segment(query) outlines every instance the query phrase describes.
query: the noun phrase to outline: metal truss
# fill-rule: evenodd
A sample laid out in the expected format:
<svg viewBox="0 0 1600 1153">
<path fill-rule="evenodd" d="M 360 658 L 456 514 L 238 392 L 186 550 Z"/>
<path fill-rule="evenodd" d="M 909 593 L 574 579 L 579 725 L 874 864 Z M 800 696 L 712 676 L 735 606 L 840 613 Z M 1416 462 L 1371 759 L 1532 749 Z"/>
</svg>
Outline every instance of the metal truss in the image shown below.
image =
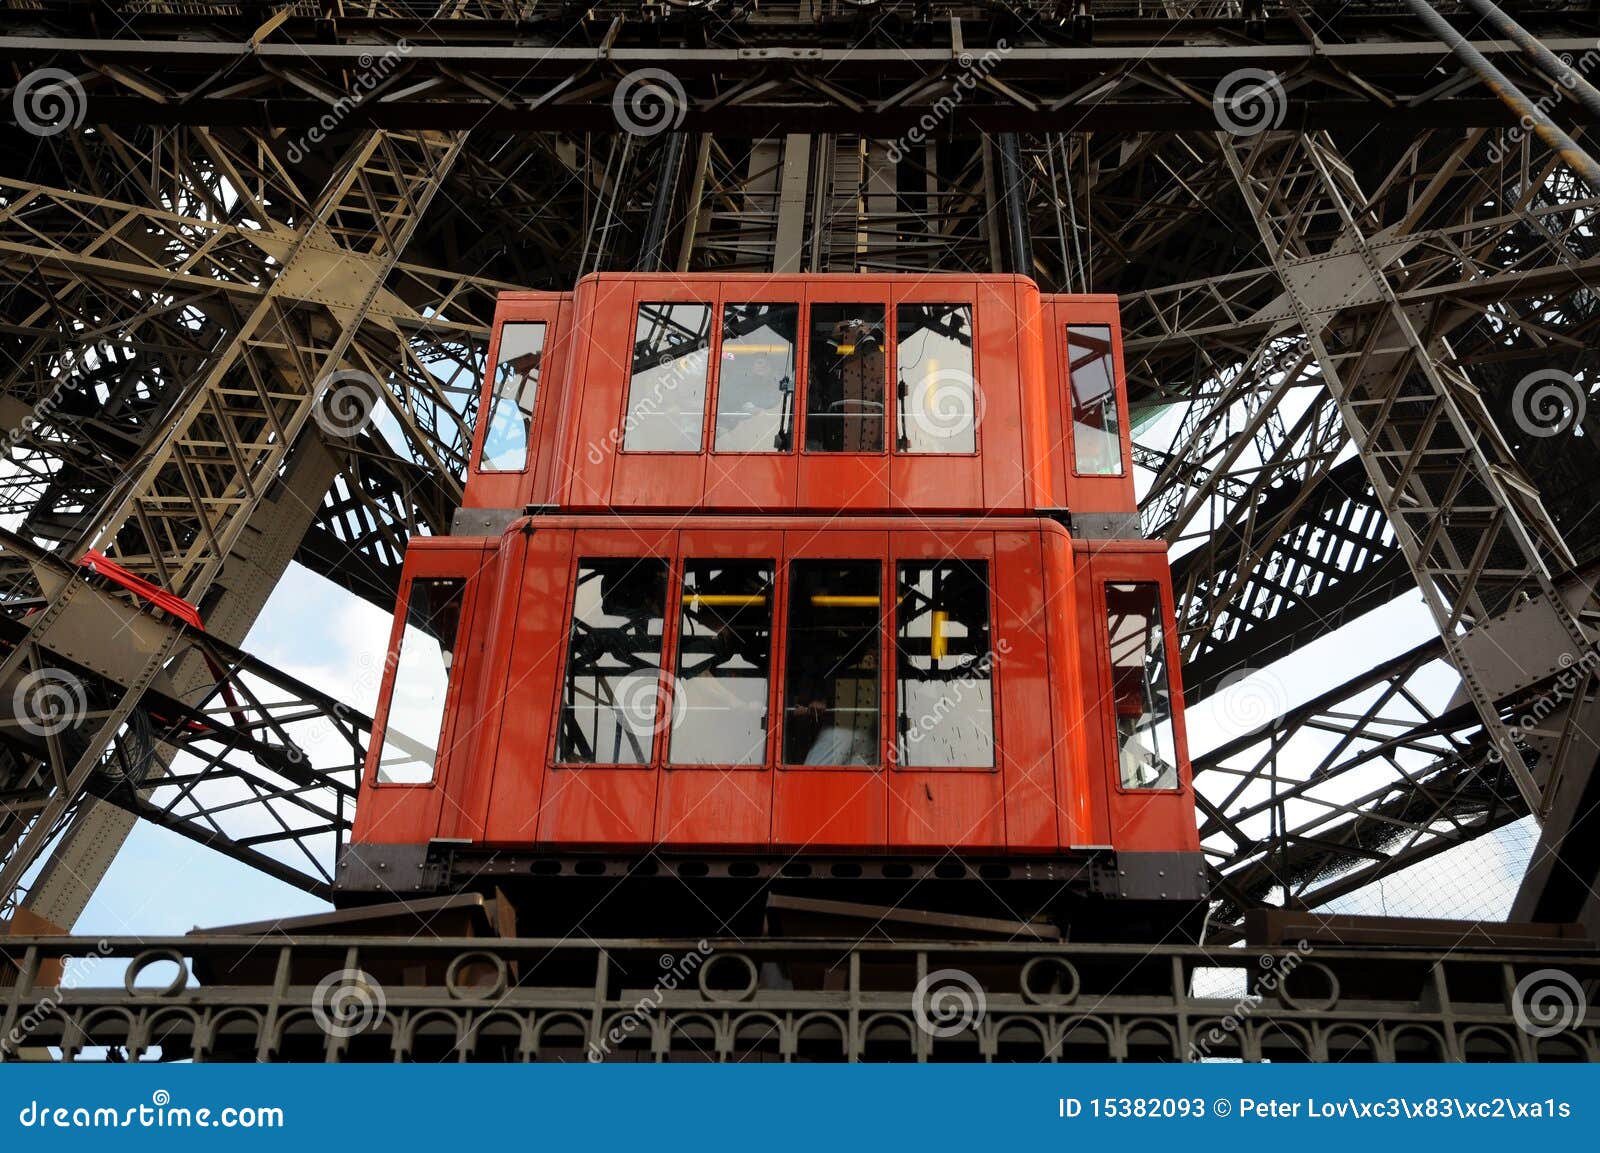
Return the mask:
<svg viewBox="0 0 1600 1153">
<path fill-rule="evenodd" d="M 1453 693 L 1458 680 L 1440 640 L 1419 646 L 1280 715 L 1262 718 L 1255 728 L 1195 760 L 1196 785 L 1203 813 L 1202 842 L 1221 876 L 1217 925 L 1232 925 L 1250 908 L 1266 904 L 1314 908 L 1526 815 L 1528 809 L 1504 763 L 1493 758 L 1479 716 Z M 1274 697 L 1272 691 L 1257 689 L 1260 697 L 1239 697 L 1231 706 L 1244 727 Z"/>
<path fill-rule="evenodd" d="M 901 135 L 942 102 L 958 101 L 970 125 L 988 131 L 1199 131 L 1215 126 L 1212 97 L 1219 80 L 1240 68 L 1271 69 L 1304 109 L 1302 127 L 1514 123 L 1493 95 L 1434 70 L 1445 46 L 1395 4 L 1350 11 L 1337 3 L 1263 4 L 1257 13 L 1225 1 L 1188 5 L 1181 20 L 1136 5 L 1096 4 L 1084 23 L 1054 0 L 1005 5 L 969 2 L 940 11 L 905 0 L 863 6 L 832 0 L 749 5 L 729 1 L 686 10 L 607 0 L 578 12 L 554 3 L 490 6 L 429 3 L 287 5 L 268 20 L 232 4 L 151 5 L 110 19 L 83 4 L 78 19 L 30 8 L 8 14 L 0 55 L 25 71 L 47 65 L 84 73 L 93 121 L 185 124 L 202 101 L 212 124 L 312 127 L 333 107 L 352 109 L 362 126 L 446 129 L 608 131 L 615 126 L 613 104 L 630 74 L 647 69 L 670 73 L 681 94 L 684 129 L 755 136 L 772 131 L 807 131 L 823 116 L 883 138 Z M 1580 55 L 1594 44 L 1558 12 L 1528 17 L 1552 51 Z M 1512 44 L 1487 36 L 1475 45 L 1488 58 L 1514 71 L 1518 54 Z M 205 37 L 177 35 L 210 15 Z M 977 95 L 969 100 L 962 75 L 978 71 Z"/>
<path fill-rule="evenodd" d="M 104 1050 L 126 1059 L 221 1061 L 1133 1061 L 1563 1061 L 1600 1059 L 1600 1027 L 1594 1008 L 1559 1035 L 1536 1038 L 1515 1025 L 1519 979 L 1556 964 L 1582 984 L 1600 979 L 1594 955 L 1474 952 L 1469 943 L 1444 951 L 1297 948 L 1247 950 L 977 942 L 912 944 L 816 941 L 582 941 L 194 935 L 171 939 L 3 938 L 0 954 L 16 971 L 3 988 L 0 1060 L 84 1060 Z M 960 965 L 958 992 L 973 1009 L 937 1037 L 918 1024 L 918 982 L 947 979 Z M 319 1024 L 333 982 L 356 1012 L 332 1031 Z M 65 958 L 81 968 L 68 988 L 45 976 Z"/>
<path fill-rule="evenodd" d="M 8 533 L 0 532 L 0 684 L 22 707 L 6 718 L 13 772 L 0 791 L 0 846 L 8 850 L 0 871 L 0 892 L 14 893 L 41 848 L 53 841 L 81 798 L 91 795 L 206 845 L 223 845 L 230 854 L 273 876 L 325 896 L 331 891 L 333 861 L 348 831 L 371 722 L 364 715 L 211 635 L 126 594 L 124 589 Z M 184 690 L 181 669 L 200 667 L 201 688 Z M 102 755 L 94 741 L 114 722 L 116 743 Z M 163 667 L 151 675 L 144 668 L 145 652 L 161 653 Z M 95 643 L 110 635 L 116 646 Z"/>
<path fill-rule="evenodd" d="M 1521 689 L 1556 670 L 1553 662 L 1508 671 L 1503 651 L 1488 652 L 1471 637 L 1474 626 L 1513 606 L 1544 617 L 1528 626 L 1541 627 L 1574 662 L 1592 642 L 1573 610 L 1557 595 L 1552 578 L 1574 563 L 1560 533 L 1444 338 L 1409 315 L 1391 280 L 1406 276 L 1410 238 L 1389 231 L 1384 209 L 1412 216 L 1418 206 L 1410 194 L 1369 202 L 1329 142 L 1313 135 L 1264 135 L 1246 146 L 1224 138 L 1223 150 L 1322 373 L 1445 643 L 1499 755 L 1506 761 L 1531 809 L 1543 816 L 1563 769 L 1555 760 L 1527 768 L 1521 748 L 1501 718 L 1497 698 L 1509 688 Z M 1592 761 L 1593 745 L 1586 736 L 1578 749 Z M 1407 193 L 1416 187 L 1413 169 L 1406 167 Z"/>
</svg>

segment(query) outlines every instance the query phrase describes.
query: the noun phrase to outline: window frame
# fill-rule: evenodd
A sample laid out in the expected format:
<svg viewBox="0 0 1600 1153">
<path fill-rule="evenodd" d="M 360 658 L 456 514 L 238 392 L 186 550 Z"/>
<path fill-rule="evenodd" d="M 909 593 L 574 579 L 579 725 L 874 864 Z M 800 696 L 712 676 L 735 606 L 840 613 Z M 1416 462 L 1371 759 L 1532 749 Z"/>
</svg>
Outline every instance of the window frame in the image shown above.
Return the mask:
<svg viewBox="0 0 1600 1153">
<path fill-rule="evenodd" d="M 719 291 L 714 307 L 712 357 L 709 372 L 707 407 L 710 427 L 703 438 L 708 454 L 729 458 L 747 458 L 780 459 L 793 458 L 801 444 L 801 419 L 804 403 L 805 375 L 808 370 L 807 304 L 803 293 L 797 292 L 768 299 L 760 290 L 735 296 Z M 794 340 L 794 411 L 791 418 L 790 445 L 785 449 L 742 450 L 716 448 L 716 429 L 721 397 L 725 311 L 728 307 L 753 305 L 779 306 L 788 304 L 796 309 L 796 332 Z"/>
<path fill-rule="evenodd" d="M 664 457 L 674 459 L 684 459 L 708 454 L 708 426 L 714 427 L 717 369 L 721 346 L 721 308 L 719 299 L 708 299 L 692 292 L 674 291 L 667 285 L 658 286 L 645 281 L 631 300 L 632 315 L 629 324 L 615 429 L 617 454 L 637 458 Z M 647 305 L 700 306 L 709 309 L 710 323 L 707 330 L 706 363 L 701 412 L 700 433 L 697 447 L 677 449 L 640 449 L 627 447 L 627 430 L 633 378 L 632 351 L 637 345 L 641 308 Z"/>
<path fill-rule="evenodd" d="M 546 765 L 553 771 L 597 770 L 611 772 L 652 772 L 659 769 L 664 758 L 664 739 L 671 725 L 661 725 L 661 712 L 672 708 L 671 696 L 662 691 L 676 658 L 675 646 L 672 642 L 673 616 L 663 606 L 663 628 L 656 680 L 656 720 L 652 727 L 649 756 L 642 762 L 581 762 L 560 760 L 561 723 L 568 669 L 571 658 L 571 641 L 579 574 L 584 562 L 612 560 L 665 562 L 667 587 L 669 598 L 680 568 L 669 536 L 664 540 L 633 539 L 633 548 L 613 549 L 611 541 L 602 536 L 593 541 L 573 539 L 568 564 L 568 576 L 561 620 L 561 647 L 553 687 L 553 699 L 546 751 Z"/>
<path fill-rule="evenodd" d="M 1153 573 L 1147 574 L 1131 571 L 1096 575 L 1094 603 L 1097 617 L 1097 677 L 1105 678 L 1100 697 L 1103 739 L 1107 741 L 1104 761 L 1114 791 L 1121 796 L 1148 798 L 1181 795 L 1189 790 L 1191 770 L 1186 752 L 1186 734 L 1182 721 L 1181 695 L 1172 682 L 1178 654 L 1172 616 L 1171 589 Z M 1114 672 L 1110 643 L 1109 586 L 1116 584 L 1149 584 L 1156 590 L 1164 653 L 1169 705 L 1168 723 L 1172 733 L 1176 785 L 1169 787 L 1142 787 L 1123 784 L 1114 697 Z"/>
<path fill-rule="evenodd" d="M 968 285 L 946 293 L 939 284 L 894 290 L 874 285 L 852 292 L 847 286 L 829 285 L 825 294 L 811 284 L 780 281 L 769 285 L 719 285 L 715 292 L 645 283 L 630 301 L 628 350 L 637 345 L 641 304 L 699 305 L 711 309 L 707 367 L 699 446 L 695 449 L 641 449 L 625 447 L 632 377 L 631 361 L 623 366 L 615 426 L 625 431 L 617 437 L 615 452 L 630 457 L 684 458 L 706 454 L 732 459 L 752 457 L 767 459 L 858 459 L 891 458 L 922 461 L 979 458 L 983 449 L 984 375 L 980 365 L 981 303 Z M 876 305 L 884 309 L 885 404 L 882 442 L 878 451 L 830 451 L 805 448 L 810 379 L 812 310 L 817 306 Z M 898 448 L 897 432 L 904 404 L 898 393 L 899 347 L 899 309 L 904 305 L 940 305 L 966 308 L 971 313 L 973 406 L 975 421 L 972 449 L 960 452 L 932 452 Z M 782 450 L 740 450 L 716 448 L 716 425 L 721 397 L 725 308 L 731 305 L 794 305 L 799 312 L 795 345 L 795 386 L 790 448 Z M 547 391 L 541 378 L 540 397 Z"/>
<path fill-rule="evenodd" d="M 561 617 L 562 647 L 552 685 L 552 721 L 546 747 L 546 765 L 553 771 L 869 773 L 996 774 L 1005 769 L 1005 683 L 1002 625 L 995 579 L 998 557 L 982 543 L 954 555 L 891 539 L 868 541 L 878 533 L 863 533 L 844 546 L 794 547 L 784 529 L 754 532 L 732 546 L 720 533 L 696 540 L 697 530 L 685 529 L 681 547 L 673 539 L 679 530 L 666 530 L 641 539 L 623 531 L 602 530 L 594 535 L 580 532 L 573 541 L 567 565 L 568 581 Z M 647 762 L 638 763 L 558 761 L 557 757 L 578 575 L 583 563 L 599 560 L 665 561 L 669 606 L 665 612 L 657 686 L 658 715 Z M 991 766 L 908 766 L 897 760 L 898 690 L 899 566 L 904 563 L 959 563 L 984 568 L 989 625 L 992 739 L 993 757 Z M 784 763 L 790 634 L 788 615 L 793 566 L 797 562 L 876 563 L 880 598 L 896 597 L 890 612 L 880 614 L 878 644 L 878 763 L 870 765 L 793 765 Z M 688 562 L 750 562 L 771 565 L 774 573 L 764 759 L 756 764 L 672 763 L 670 754 L 677 671 L 681 653 L 682 611 L 671 599 L 681 594 L 685 568 Z"/>
<path fill-rule="evenodd" d="M 867 459 L 891 456 L 895 415 L 894 404 L 895 350 L 891 327 L 894 315 L 894 305 L 889 296 L 871 295 L 849 300 L 850 293 L 846 292 L 822 298 L 814 297 L 808 290 L 802 315 L 801 338 L 804 353 L 803 374 L 796 400 L 795 442 L 801 456 L 816 459 Z M 882 434 L 878 451 L 845 451 L 811 450 L 805 446 L 810 416 L 809 403 L 813 311 L 819 307 L 879 306 L 884 311 L 884 410 L 881 416 Z"/>
<path fill-rule="evenodd" d="M 771 767 L 780 772 L 816 773 L 884 773 L 889 766 L 889 735 L 893 716 L 886 688 L 892 657 L 891 637 L 881 610 L 885 597 L 892 594 L 888 576 L 895 563 L 893 548 L 880 548 L 868 556 L 859 549 L 844 556 L 838 548 L 815 553 L 787 550 L 780 561 L 783 573 L 782 633 L 780 676 L 775 677 L 777 727 L 769 751 L 772 760 Z M 783 755 L 784 741 L 787 735 L 787 712 L 783 705 L 788 690 L 788 660 L 790 645 L 789 596 L 792 585 L 792 566 L 798 562 L 826 564 L 874 563 L 878 566 L 880 610 L 878 648 L 878 760 L 871 765 L 821 765 L 787 764 Z"/>
<path fill-rule="evenodd" d="M 890 751 L 896 749 L 898 742 L 898 698 L 899 676 L 898 640 L 901 608 L 898 597 L 898 577 L 900 564 L 964 564 L 970 566 L 982 566 L 985 571 L 986 607 L 988 611 L 991 699 L 991 766 L 944 765 L 940 766 L 914 766 L 901 764 L 896 755 L 888 765 L 893 771 L 907 773 L 998 773 L 1002 771 L 1005 754 L 1002 747 L 1003 709 L 1001 642 L 999 635 L 999 603 L 995 588 L 994 575 L 998 560 L 991 549 L 972 550 L 956 555 L 947 554 L 935 556 L 899 555 L 900 550 L 891 547 L 888 563 L 894 567 L 893 587 L 896 593 L 889 647 L 891 661 L 886 671 L 889 679 L 887 690 L 892 699 L 890 703 Z"/>
<path fill-rule="evenodd" d="M 708 762 L 694 763 L 674 763 L 671 758 L 671 741 L 673 726 L 669 718 L 662 732 L 658 759 L 649 767 L 671 772 L 745 772 L 771 770 L 776 754 L 774 742 L 777 731 L 774 721 L 775 709 L 781 707 L 780 685 L 783 678 L 778 664 L 779 642 L 783 628 L 778 619 L 779 608 L 785 604 L 786 575 L 780 548 L 749 555 L 702 551 L 696 552 L 684 547 L 672 558 L 669 597 L 681 596 L 688 562 L 767 564 L 773 571 L 769 624 L 769 643 L 763 760 L 752 763 Z M 681 603 L 668 621 L 669 636 L 664 639 L 663 668 L 668 670 L 672 690 L 664 702 L 669 714 L 676 707 L 682 616 Z M 767 539 L 764 534 L 758 534 L 758 541 Z"/>
<path fill-rule="evenodd" d="M 381 734 L 377 740 L 369 740 L 368 763 L 363 766 L 361 789 L 431 790 L 441 788 L 455 750 L 456 720 L 468 662 L 458 659 L 475 639 L 473 631 L 477 592 L 476 577 L 482 566 L 480 548 L 444 547 L 408 549 L 407 563 L 397 598 L 388 645 L 384 652 L 385 670 L 373 716 L 373 734 Z M 413 782 L 379 780 L 379 770 L 399 669 L 399 660 L 409 616 L 412 591 L 416 581 L 461 580 L 462 586 L 460 616 L 443 706 L 434 767 L 430 780 Z"/>
<path fill-rule="evenodd" d="M 894 412 L 889 431 L 892 453 L 896 458 L 922 460 L 969 459 L 981 456 L 983 419 L 986 408 L 979 368 L 979 304 L 977 298 L 953 299 L 953 294 L 933 293 L 938 284 L 893 297 L 891 307 L 894 332 L 890 373 L 890 391 L 893 396 Z M 896 433 L 901 413 L 901 400 L 898 394 L 899 372 L 899 309 L 905 305 L 933 305 L 968 308 L 971 316 L 972 403 L 974 416 L 973 449 L 960 452 L 939 452 L 904 450 L 898 449 Z"/>
<path fill-rule="evenodd" d="M 1131 443 L 1132 432 L 1126 399 L 1126 389 L 1122 364 L 1121 327 L 1115 319 L 1087 319 L 1057 316 L 1061 355 L 1061 372 L 1066 404 L 1061 416 L 1070 460 L 1070 475 L 1075 479 L 1111 484 L 1121 484 L 1132 480 Z M 1112 400 L 1119 427 L 1117 438 L 1119 467 L 1116 473 L 1080 472 L 1075 413 L 1075 390 L 1072 367 L 1072 328 L 1106 327 L 1108 331 L 1108 356 L 1110 367 Z"/>
<path fill-rule="evenodd" d="M 556 326 L 555 319 L 542 316 L 533 317 L 507 316 L 495 328 L 491 347 L 487 351 L 485 362 L 486 387 L 480 389 L 479 408 L 475 418 L 476 429 L 468 476 L 507 477 L 526 476 L 532 468 L 537 447 L 540 414 L 549 385 L 547 370 L 550 364 Z M 544 328 L 540 355 L 539 376 L 535 387 L 534 408 L 527 416 L 527 437 L 523 466 L 519 469 L 486 469 L 483 464 L 494 404 L 498 397 L 498 373 L 504 330 L 511 325 L 538 325 Z"/>
</svg>

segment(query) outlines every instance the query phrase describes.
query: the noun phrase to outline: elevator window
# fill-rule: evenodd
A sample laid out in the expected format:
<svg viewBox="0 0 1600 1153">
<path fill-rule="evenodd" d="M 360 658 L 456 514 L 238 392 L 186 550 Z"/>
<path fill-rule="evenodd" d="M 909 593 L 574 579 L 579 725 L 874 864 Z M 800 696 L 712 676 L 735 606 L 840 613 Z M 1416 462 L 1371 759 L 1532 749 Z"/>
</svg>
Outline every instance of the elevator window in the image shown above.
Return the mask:
<svg viewBox="0 0 1600 1153">
<path fill-rule="evenodd" d="M 900 452 L 957 454 L 975 452 L 979 411 L 973 372 L 973 334 L 971 305 L 907 303 L 897 306 L 896 394 L 898 399 L 896 445 Z"/>
<path fill-rule="evenodd" d="M 718 452 L 786 452 L 792 448 L 799 306 L 791 303 L 756 303 L 752 304 L 727 304 L 723 306 L 714 448 Z"/>
<path fill-rule="evenodd" d="M 502 327 L 498 352 L 493 395 L 491 399 L 479 468 L 480 472 L 510 472 L 526 470 L 545 339 L 545 324 L 541 322 L 523 323 L 511 322 Z"/>
<path fill-rule="evenodd" d="M 580 560 L 575 591 L 558 731 L 557 758 L 561 763 L 651 764 L 653 738 L 665 722 L 660 676 L 669 562 L 653 558 L 602 558 Z"/>
<path fill-rule="evenodd" d="M 815 452 L 879 453 L 883 451 L 886 374 L 885 309 L 881 304 L 814 304 L 810 311 L 805 432 L 805 449 Z"/>
<path fill-rule="evenodd" d="M 990 643 L 988 565 L 982 561 L 903 562 L 898 566 L 896 652 L 897 764 L 910 768 L 992 767 L 994 763 L 993 658 Z"/>
<path fill-rule="evenodd" d="M 641 303 L 638 307 L 622 445 L 628 451 L 699 452 L 702 446 L 711 318 L 711 305 L 694 303 Z"/>
<path fill-rule="evenodd" d="M 881 567 L 878 561 L 805 560 L 792 562 L 789 581 L 785 676 L 784 764 L 805 766 L 846 765 L 869 766 L 881 763 L 879 718 L 882 636 Z"/>
<path fill-rule="evenodd" d="M 1112 693 L 1121 784 L 1127 789 L 1175 789 L 1179 784 L 1159 586 L 1152 582 L 1106 584 L 1107 624 Z"/>
<path fill-rule="evenodd" d="M 460 578 L 418 578 L 409 587 L 400 648 L 394 659 L 395 668 L 376 775 L 378 784 L 427 784 L 434 778 L 460 620 L 465 584 Z"/>
<path fill-rule="evenodd" d="M 756 765 L 765 763 L 771 655 L 774 579 L 774 562 L 757 560 L 690 560 L 685 560 L 679 607 L 679 626 L 669 758 L 676 765 Z"/>
<path fill-rule="evenodd" d="M 1123 474 L 1120 424 L 1117 404 L 1110 328 L 1106 326 L 1067 326 L 1067 343 L 1072 410 L 1072 429 L 1075 472 L 1080 475 L 1119 476 Z"/>
</svg>

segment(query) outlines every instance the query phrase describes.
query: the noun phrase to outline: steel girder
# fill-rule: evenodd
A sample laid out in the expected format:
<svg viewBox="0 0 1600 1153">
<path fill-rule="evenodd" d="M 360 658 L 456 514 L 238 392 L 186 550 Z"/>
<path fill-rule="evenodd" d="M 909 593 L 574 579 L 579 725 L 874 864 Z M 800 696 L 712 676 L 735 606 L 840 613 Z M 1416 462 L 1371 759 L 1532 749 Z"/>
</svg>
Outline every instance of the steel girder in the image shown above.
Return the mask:
<svg viewBox="0 0 1600 1153">
<path fill-rule="evenodd" d="M 60 277 L 82 276 L 82 261 L 94 261 L 109 280 L 137 284 L 138 299 L 160 298 L 174 282 L 208 291 L 215 280 L 260 289 L 221 313 L 226 340 L 168 400 L 156 434 L 83 519 L 78 542 L 102 549 L 160 586 L 199 601 L 211 586 L 318 403 L 329 400 L 318 421 L 336 436 L 360 433 L 375 406 L 412 364 L 436 392 L 434 376 L 393 316 L 409 308 L 388 290 L 400 256 L 466 137 L 369 133 L 348 152 L 324 190 L 291 225 L 275 222 L 267 209 L 269 180 L 254 180 L 219 152 L 211 153 L 226 187 L 259 229 L 166 219 L 157 230 L 143 213 L 120 214 L 105 230 L 90 231 L 82 222 L 109 207 L 84 196 L 32 186 L 10 190 L 2 219 L 13 228 L 10 254 Z M 69 770 L 50 746 L 55 779 L 0 869 L 0 892 L 12 893 L 90 780 L 99 761 L 175 653 L 171 637 L 144 652 L 144 667 L 120 670 L 113 706 L 100 714 Z M 7 662 L 36 660 L 40 631 L 54 624 L 78 589 L 69 580 L 49 600 Z M 403 385 L 396 391 L 413 430 L 421 419 L 432 433 L 441 418 L 457 421 L 456 450 L 462 452 L 461 413 L 435 405 L 420 414 Z M 383 353 L 369 354 L 355 339 L 379 298 Z M 431 471 L 449 483 L 452 472 L 433 454 Z M 415 438 L 426 459 L 443 438 Z M 471 357 L 456 355 L 456 374 L 470 371 Z M 428 328 L 433 319 L 411 314 L 417 328 Z M 197 314 L 216 320 L 215 308 Z"/>
<path fill-rule="evenodd" d="M 93 1047 L 110 1047 L 126 1060 L 281 1061 L 1196 1061 L 1208 1058 L 1302 1061 L 1600 1060 L 1600 1025 L 1591 1006 L 1558 1036 L 1538 1037 L 1516 1026 L 1519 979 L 1553 965 L 1585 985 L 1600 976 L 1595 956 L 1575 951 L 1494 952 L 1465 939 L 1449 949 L 1209 948 L 975 941 L 944 944 L 813 940 L 503 940 L 461 937 L 262 934 L 257 930 L 160 939 L 0 938 L 0 957 L 15 971 L 0 989 L 0 1060 L 80 1059 Z M 980 1006 L 938 1037 L 917 1025 L 916 990 L 955 964 Z M 349 990 L 360 1011 L 339 1031 L 318 1027 L 318 989 Z M 166 989 L 133 982 L 133 974 L 156 960 L 172 962 L 198 982 Z M 70 988 L 49 988 L 46 973 L 68 956 L 83 968 Z M 683 979 L 662 992 L 663 965 Z"/>
<path fill-rule="evenodd" d="M 269 874 L 325 896 L 331 890 L 333 858 L 350 825 L 370 720 L 344 703 L 272 668 L 217 637 L 128 598 L 124 591 L 11 533 L 0 531 L 0 645 L 7 654 L 0 672 L 8 705 L 4 726 L 11 750 L 32 749 L 33 757 L 0 788 L 0 845 L 8 849 L 0 875 L 8 903 L 39 852 L 65 830 L 63 820 L 83 796 L 94 796 L 234 856 Z M 55 695 L 57 708 L 46 710 L 26 704 L 33 690 Z M 114 747 L 103 755 L 98 744 L 114 720 L 121 733 Z"/>
<path fill-rule="evenodd" d="M 1318 136 L 1265 134 L 1244 145 L 1223 138 L 1224 152 L 1333 397 L 1455 665 L 1498 754 L 1505 760 L 1531 810 L 1544 816 L 1570 750 L 1592 761 L 1595 735 L 1562 733 L 1553 747 L 1534 748 L 1535 766 L 1525 764 L 1523 746 L 1502 719 L 1499 700 L 1556 672 L 1554 663 L 1507 669 L 1503 647 L 1475 643 L 1473 627 L 1514 606 L 1527 608 L 1574 662 L 1592 644 L 1592 636 L 1556 591 L 1552 577 L 1571 568 L 1573 556 L 1446 340 L 1420 317 L 1398 298 L 1394 282 L 1405 282 L 1410 241 L 1402 226 L 1445 187 L 1441 172 L 1417 198 L 1368 199 L 1330 141 Z"/>
<path fill-rule="evenodd" d="M 393 128 L 604 131 L 614 127 L 613 101 L 629 99 L 628 75 L 643 70 L 670 73 L 685 130 L 742 134 L 813 130 L 822 118 L 881 138 L 902 133 L 953 100 L 971 125 L 989 131 L 1205 130 L 1215 125 L 1212 97 L 1220 79 L 1242 68 L 1271 70 L 1294 97 L 1298 127 L 1512 124 L 1515 118 L 1490 94 L 1434 67 L 1449 49 L 1399 11 L 1350 12 L 1344 5 L 1266 5 L 1262 20 L 1242 16 L 1232 3 L 1201 3 L 1176 20 L 1164 8 L 1099 11 L 1087 40 L 1056 4 L 959 4 L 940 18 L 912 3 L 884 2 L 869 11 L 848 4 L 808 3 L 641 16 L 633 3 L 601 3 L 579 13 L 557 4 L 528 5 L 511 18 L 464 17 L 461 5 L 333 5 L 337 12 L 287 8 L 273 20 L 230 4 L 163 6 L 99 21 L 88 4 L 79 22 L 27 9 L 6 13 L 0 53 L 20 70 L 60 66 L 85 77 L 90 118 L 98 122 L 188 123 L 201 103 L 211 123 L 312 128 L 334 107 L 352 110 L 360 125 Z M 1579 57 L 1595 43 L 1560 10 L 1528 16 L 1551 49 Z M 1490 37 L 1475 46 L 1510 71 L 1519 67 L 1515 46 Z M 971 99 L 963 74 L 979 73 Z"/>
</svg>

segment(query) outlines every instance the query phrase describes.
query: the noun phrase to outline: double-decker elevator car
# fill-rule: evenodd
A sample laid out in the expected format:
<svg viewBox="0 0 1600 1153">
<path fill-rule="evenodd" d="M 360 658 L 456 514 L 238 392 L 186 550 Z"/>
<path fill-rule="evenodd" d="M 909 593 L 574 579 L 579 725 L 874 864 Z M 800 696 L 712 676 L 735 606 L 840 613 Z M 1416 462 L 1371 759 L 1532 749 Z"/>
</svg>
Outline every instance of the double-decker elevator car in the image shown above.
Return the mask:
<svg viewBox="0 0 1600 1153">
<path fill-rule="evenodd" d="M 572 293 L 505 293 L 497 309 L 465 496 L 452 535 L 411 542 L 354 830 L 339 869 L 345 899 L 492 886 L 515 898 L 521 925 L 682 932 L 697 924 L 759 932 L 767 895 L 810 895 L 953 914 L 1056 919 L 1078 936 L 1187 925 L 1205 888 L 1185 742 L 1166 546 L 1139 539 L 1115 298 L 1043 295 L 1022 276 L 600 275 L 583 278 Z"/>
</svg>

